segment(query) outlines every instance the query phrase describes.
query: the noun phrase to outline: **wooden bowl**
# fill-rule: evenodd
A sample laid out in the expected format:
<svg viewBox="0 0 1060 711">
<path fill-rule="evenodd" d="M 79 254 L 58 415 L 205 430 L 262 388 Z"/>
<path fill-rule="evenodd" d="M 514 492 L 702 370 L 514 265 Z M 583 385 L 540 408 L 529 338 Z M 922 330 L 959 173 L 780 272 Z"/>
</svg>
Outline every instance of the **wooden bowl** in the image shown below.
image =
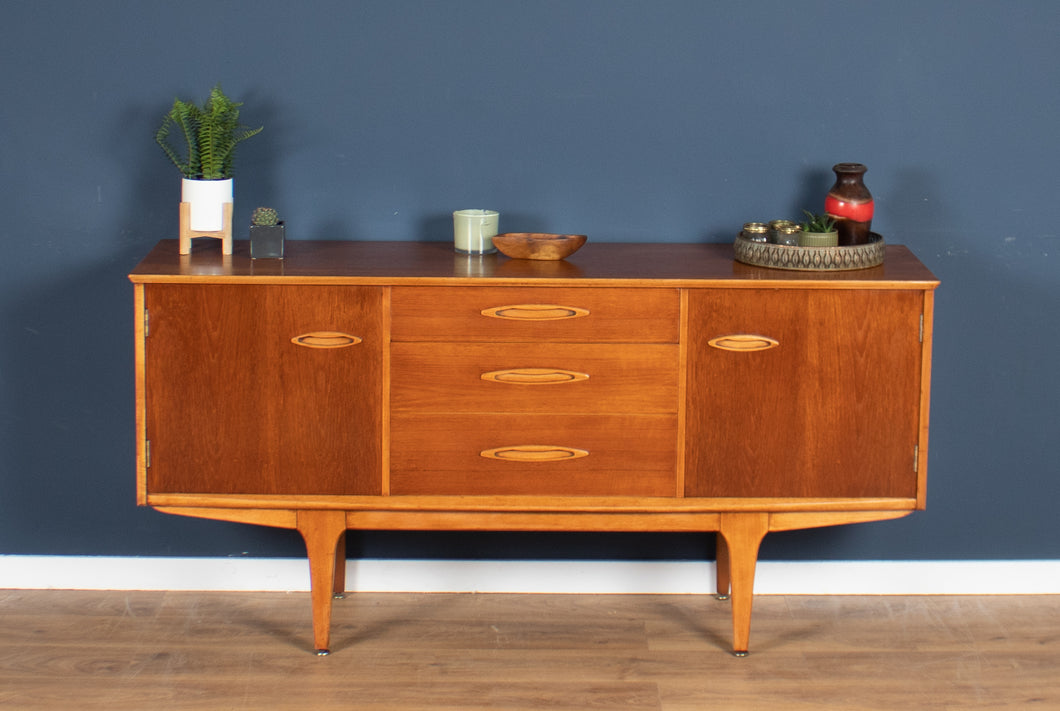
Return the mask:
<svg viewBox="0 0 1060 711">
<path fill-rule="evenodd" d="M 569 256 L 579 249 L 587 241 L 587 235 L 582 235 L 539 233 L 505 233 L 497 235 L 492 238 L 493 243 L 500 252 L 514 259 L 549 260 L 561 260 Z"/>
</svg>

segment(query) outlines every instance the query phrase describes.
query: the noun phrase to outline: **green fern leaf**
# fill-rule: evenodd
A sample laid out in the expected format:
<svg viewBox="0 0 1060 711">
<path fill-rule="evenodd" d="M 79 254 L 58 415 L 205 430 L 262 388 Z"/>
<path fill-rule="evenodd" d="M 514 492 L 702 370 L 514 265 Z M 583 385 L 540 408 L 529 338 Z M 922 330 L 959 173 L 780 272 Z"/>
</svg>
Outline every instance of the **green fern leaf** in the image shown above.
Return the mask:
<svg viewBox="0 0 1060 711">
<path fill-rule="evenodd" d="M 177 99 L 158 130 L 155 137 L 164 152 L 185 177 L 216 180 L 231 178 L 235 145 L 260 132 L 263 128 L 249 129 L 240 125 L 238 108 L 241 104 L 230 100 L 222 91 L 220 85 L 215 85 L 203 107 Z M 182 157 L 169 141 L 174 126 L 178 127 L 185 146 L 186 158 Z"/>
</svg>

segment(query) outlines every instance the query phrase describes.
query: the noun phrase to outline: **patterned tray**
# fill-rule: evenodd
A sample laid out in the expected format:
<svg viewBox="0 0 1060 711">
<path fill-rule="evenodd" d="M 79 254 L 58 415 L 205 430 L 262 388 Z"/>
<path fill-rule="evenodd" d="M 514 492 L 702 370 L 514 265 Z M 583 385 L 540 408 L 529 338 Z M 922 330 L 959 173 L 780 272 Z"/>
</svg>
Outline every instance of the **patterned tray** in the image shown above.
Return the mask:
<svg viewBox="0 0 1060 711">
<path fill-rule="evenodd" d="M 740 262 L 757 266 L 780 269 L 810 271 L 831 271 L 865 269 L 883 264 L 885 252 L 885 244 L 882 236 L 876 233 L 870 233 L 871 242 L 861 245 L 826 247 L 813 247 L 793 246 L 756 242 L 746 239 L 740 232 L 734 242 L 735 259 Z"/>
</svg>

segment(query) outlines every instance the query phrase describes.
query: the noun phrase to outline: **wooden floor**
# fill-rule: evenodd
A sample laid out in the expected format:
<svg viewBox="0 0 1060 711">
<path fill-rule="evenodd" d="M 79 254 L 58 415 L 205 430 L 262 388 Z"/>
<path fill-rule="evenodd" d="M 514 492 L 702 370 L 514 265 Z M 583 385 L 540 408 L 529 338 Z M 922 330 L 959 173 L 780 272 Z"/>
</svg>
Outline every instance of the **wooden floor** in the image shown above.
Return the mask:
<svg viewBox="0 0 1060 711">
<path fill-rule="evenodd" d="M 331 656 L 313 656 L 308 593 L 95 592 L 0 590 L 0 708 L 135 711 L 163 709 L 257 710 L 378 709 L 662 709 L 669 711 L 788 709 L 1060 709 L 1060 596 L 988 597 L 831 597 L 763 596 L 756 599 L 749 657 L 731 657 L 729 604 L 708 596 L 602 595 L 355 594 L 335 604 Z"/>
</svg>

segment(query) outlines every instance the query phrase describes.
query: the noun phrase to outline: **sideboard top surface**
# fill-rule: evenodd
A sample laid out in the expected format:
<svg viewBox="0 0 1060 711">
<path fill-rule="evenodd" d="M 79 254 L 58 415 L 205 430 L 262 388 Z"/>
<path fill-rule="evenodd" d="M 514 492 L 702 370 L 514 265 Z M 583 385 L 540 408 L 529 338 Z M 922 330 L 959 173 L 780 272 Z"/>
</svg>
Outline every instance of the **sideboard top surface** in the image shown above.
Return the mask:
<svg viewBox="0 0 1060 711">
<path fill-rule="evenodd" d="M 904 246 L 888 245 L 883 265 L 866 269 L 846 271 L 793 271 L 751 266 L 734 261 L 732 244 L 590 243 L 564 261 L 538 261 L 511 259 L 499 254 L 469 257 L 455 253 L 449 242 L 375 241 L 323 241 L 291 240 L 286 243 L 284 259 L 250 259 L 247 241 L 235 241 L 232 255 L 223 256 L 217 240 L 196 240 L 189 255 L 179 255 L 177 239 L 160 242 L 129 276 L 134 283 L 192 282 L 209 283 L 292 283 L 445 285 L 456 282 L 489 285 L 596 286 L 611 284 L 630 287 L 670 285 L 676 287 L 716 286 L 753 288 L 784 285 L 811 288 L 935 288 L 939 280 Z"/>
</svg>

